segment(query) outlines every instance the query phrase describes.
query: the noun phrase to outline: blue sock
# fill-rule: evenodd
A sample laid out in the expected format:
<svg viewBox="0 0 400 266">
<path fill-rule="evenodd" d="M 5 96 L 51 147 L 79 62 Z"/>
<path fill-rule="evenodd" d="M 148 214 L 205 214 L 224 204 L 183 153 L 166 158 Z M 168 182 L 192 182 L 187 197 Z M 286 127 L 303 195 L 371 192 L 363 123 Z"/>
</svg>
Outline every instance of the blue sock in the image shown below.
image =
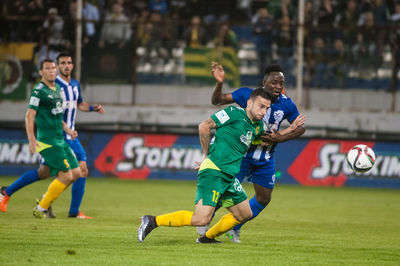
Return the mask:
<svg viewBox="0 0 400 266">
<path fill-rule="evenodd" d="M 251 219 L 250 220 L 255 218 L 266 206 L 263 205 L 256 201 L 255 196 L 252 197 L 249 202 L 253 215 Z M 243 223 L 234 227 L 234 230 L 240 230 L 244 223 Z"/>
<path fill-rule="evenodd" d="M 69 213 L 71 215 L 77 215 L 79 211 L 79 207 L 80 207 L 85 190 L 86 179 L 85 177 L 81 177 L 73 183 L 71 191 L 72 195 Z"/>
<path fill-rule="evenodd" d="M 10 196 L 15 192 L 24 187 L 30 184 L 39 180 L 38 172 L 37 170 L 33 170 L 25 173 L 19 178 L 9 186 L 5 189 L 5 193 L 6 192 L 8 196 Z"/>
</svg>

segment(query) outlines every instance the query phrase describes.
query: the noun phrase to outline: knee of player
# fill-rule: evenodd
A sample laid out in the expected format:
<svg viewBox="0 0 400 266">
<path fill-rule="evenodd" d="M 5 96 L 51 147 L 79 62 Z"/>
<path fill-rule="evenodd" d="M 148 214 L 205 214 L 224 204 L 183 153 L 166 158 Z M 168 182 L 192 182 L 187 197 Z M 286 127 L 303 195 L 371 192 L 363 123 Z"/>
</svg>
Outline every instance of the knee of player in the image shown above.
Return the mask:
<svg viewBox="0 0 400 266">
<path fill-rule="evenodd" d="M 41 165 L 37 171 L 38 171 L 38 175 L 39 179 L 45 179 L 49 177 L 50 176 L 50 172 L 48 167 L 46 166 Z"/>
<path fill-rule="evenodd" d="M 250 219 L 252 218 L 252 212 L 250 208 L 248 210 L 242 211 L 243 212 L 239 214 L 241 215 L 235 215 L 234 217 L 237 221 L 241 223 L 245 222 Z"/>
<path fill-rule="evenodd" d="M 75 181 L 81 177 L 82 177 L 82 173 L 80 168 L 78 167 L 79 168 L 72 169 L 72 177 L 73 181 Z"/>
<path fill-rule="evenodd" d="M 80 167 L 80 173 L 81 173 L 80 177 L 88 177 L 88 171 L 87 167 L 83 166 L 85 167 Z"/>
<path fill-rule="evenodd" d="M 64 183 L 69 184 L 73 182 L 74 181 L 73 174 L 73 172 L 72 174 L 69 170 L 68 172 L 63 172 L 66 174 L 63 174 L 62 179 L 66 182 Z"/>
</svg>

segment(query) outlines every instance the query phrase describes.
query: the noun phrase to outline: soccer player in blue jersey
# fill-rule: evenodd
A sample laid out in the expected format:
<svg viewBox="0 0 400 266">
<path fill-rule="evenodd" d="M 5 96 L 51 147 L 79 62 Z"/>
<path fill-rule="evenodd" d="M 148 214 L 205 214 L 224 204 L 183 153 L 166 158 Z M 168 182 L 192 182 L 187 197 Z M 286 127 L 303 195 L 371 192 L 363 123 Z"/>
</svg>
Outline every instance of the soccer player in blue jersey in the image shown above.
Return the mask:
<svg viewBox="0 0 400 266">
<path fill-rule="evenodd" d="M 63 100 L 63 110 L 64 108 L 63 120 L 69 129 L 75 132 L 75 121 L 77 110 L 88 112 L 94 111 L 103 114 L 105 109 L 100 105 L 92 105 L 82 100 L 80 86 L 79 82 L 71 78 L 71 73 L 73 69 L 72 58 L 68 53 L 60 53 L 57 58 L 57 69 L 59 73 L 55 81 L 61 88 Z M 86 163 L 86 155 L 78 138 L 72 139 L 71 136 L 64 133 L 65 140 L 69 145 L 75 154 L 78 160 L 81 173 L 82 176 L 73 183 L 72 188 L 72 195 L 69 213 L 69 217 L 75 217 L 81 219 L 92 219 L 79 210 L 85 190 L 86 178 L 88 175 L 88 171 Z M 39 169 L 27 172 L 9 186 L 0 188 L 0 211 L 6 212 L 8 200 L 11 195 L 23 187 L 39 180 L 50 177 L 50 172 L 45 161 L 41 159 Z M 55 214 L 50 206 L 48 210 L 51 218 L 55 218 Z"/>
<path fill-rule="evenodd" d="M 272 103 L 270 108 L 267 113 L 263 118 L 265 133 L 259 141 L 254 141 L 243 158 L 240 171 L 236 178 L 241 182 L 246 178 L 253 183 L 255 193 L 254 197 L 250 199 L 250 204 L 253 214 L 252 220 L 268 205 L 271 200 L 271 196 L 275 182 L 275 160 L 273 154 L 277 143 L 284 142 L 298 137 L 305 132 L 304 121 L 305 123 L 305 116 L 299 113 L 295 103 L 288 97 L 282 93 L 285 80 L 282 68 L 278 65 L 272 65 L 265 68 L 262 86 L 272 94 Z M 212 97 L 212 105 L 221 105 L 235 103 L 244 108 L 246 107 L 248 99 L 253 89 L 245 87 L 237 89 L 231 93 L 222 93 L 222 87 L 225 73 L 222 66 L 215 62 L 212 62 L 212 73 L 217 82 Z M 243 224 L 239 224 L 227 233 L 233 242 L 240 242 L 240 229 Z M 286 119 L 291 125 L 287 128 L 279 131 L 281 122 Z M 198 228 L 199 235 L 207 228 Z"/>
<path fill-rule="evenodd" d="M 57 69 L 59 73 L 56 79 L 56 84 L 60 85 L 62 90 L 64 115 L 63 118 L 64 121 L 70 129 L 75 130 L 75 122 L 76 114 L 78 110 L 86 112 L 96 112 L 103 114 L 105 109 L 100 105 L 92 105 L 82 100 L 80 84 L 77 80 L 71 78 L 71 75 L 73 68 L 72 58 L 70 54 L 66 53 L 60 53 L 57 57 Z M 78 138 L 73 139 L 68 135 L 64 133 L 65 139 L 66 141 L 74 152 L 78 160 L 82 175 L 83 176 L 73 183 L 72 188 L 72 195 L 69 213 L 69 217 L 75 217 L 83 219 L 90 219 L 91 217 L 85 215 L 81 212 L 79 210 L 85 189 L 86 179 L 88 175 L 88 171 L 86 161 L 86 154 Z"/>
</svg>

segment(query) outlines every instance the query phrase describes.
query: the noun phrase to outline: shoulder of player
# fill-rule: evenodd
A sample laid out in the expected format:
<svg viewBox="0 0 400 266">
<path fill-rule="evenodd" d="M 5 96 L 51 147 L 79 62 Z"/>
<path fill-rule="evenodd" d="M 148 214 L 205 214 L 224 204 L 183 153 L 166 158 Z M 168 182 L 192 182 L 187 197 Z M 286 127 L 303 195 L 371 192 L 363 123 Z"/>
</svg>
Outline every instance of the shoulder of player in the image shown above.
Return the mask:
<svg viewBox="0 0 400 266">
<path fill-rule="evenodd" d="M 285 106 L 290 105 L 295 105 L 295 104 L 291 98 L 283 94 L 281 94 L 277 101 L 273 103 L 272 104 L 271 106 L 281 105 Z"/>
<path fill-rule="evenodd" d="M 38 83 L 34 86 L 32 90 L 31 95 L 36 96 L 42 95 L 41 94 L 45 91 L 43 90 L 47 87 L 44 83 L 40 82 L 41 83 Z"/>
<path fill-rule="evenodd" d="M 252 94 L 251 93 L 254 89 L 247 87 L 241 87 L 232 92 L 248 93 Z"/>
<path fill-rule="evenodd" d="M 79 81 L 72 78 L 71 79 L 70 83 L 72 87 L 73 86 L 80 86 L 80 85 Z"/>
<path fill-rule="evenodd" d="M 46 87 L 46 85 L 42 82 L 37 83 L 34 87 L 33 90 L 35 90 L 39 91 Z"/>
<path fill-rule="evenodd" d="M 229 113 L 241 112 L 245 111 L 245 109 L 241 107 L 232 105 L 229 106 L 223 109 L 224 110 Z"/>
</svg>

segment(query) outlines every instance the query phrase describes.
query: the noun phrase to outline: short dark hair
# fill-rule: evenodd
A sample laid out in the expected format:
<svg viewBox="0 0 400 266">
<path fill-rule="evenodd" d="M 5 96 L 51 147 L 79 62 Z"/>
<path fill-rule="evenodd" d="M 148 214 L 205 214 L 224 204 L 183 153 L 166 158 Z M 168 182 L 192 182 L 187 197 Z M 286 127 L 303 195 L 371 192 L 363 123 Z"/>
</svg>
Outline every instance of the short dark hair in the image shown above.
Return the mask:
<svg viewBox="0 0 400 266">
<path fill-rule="evenodd" d="M 43 70 L 44 64 L 45 63 L 53 63 L 55 62 L 51 59 L 47 58 L 43 60 L 40 62 L 40 70 Z"/>
<path fill-rule="evenodd" d="M 255 89 L 254 89 L 250 95 L 249 99 L 250 99 L 254 100 L 257 96 L 261 96 L 261 97 L 266 99 L 271 101 L 272 97 L 269 91 L 265 90 L 263 87 L 259 87 Z"/>
<path fill-rule="evenodd" d="M 267 66 L 264 70 L 264 75 L 267 76 L 272 72 L 280 72 L 284 73 L 283 68 L 279 65 L 271 65 Z"/>
<path fill-rule="evenodd" d="M 57 65 L 59 63 L 59 59 L 62 57 L 71 57 L 72 58 L 71 54 L 68 52 L 62 52 L 57 56 L 56 60 L 57 58 Z"/>
</svg>

